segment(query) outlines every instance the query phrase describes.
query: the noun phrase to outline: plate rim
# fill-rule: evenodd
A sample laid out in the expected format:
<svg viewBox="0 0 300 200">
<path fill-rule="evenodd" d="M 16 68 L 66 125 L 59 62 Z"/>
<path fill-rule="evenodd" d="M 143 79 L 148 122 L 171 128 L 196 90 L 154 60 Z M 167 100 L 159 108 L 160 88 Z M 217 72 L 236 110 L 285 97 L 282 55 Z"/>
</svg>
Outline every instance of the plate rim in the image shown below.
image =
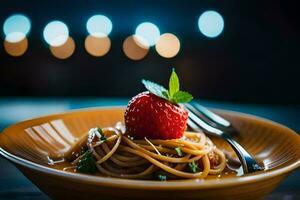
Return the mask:
<svg viewBox="0 0 300 200">
<path fill-rule="evenodd" d="M 192 189 L 205 189 L 212 188 L 229 187 L 237 185 L 253 183 L 276 177 L 293 171 L 300 167 L 300 158 L 296 161 L 284 167 L 260 173 L 256 173 L 240 177 L 230 177 L 222 180 L 216 179 L 199 179 L 171 181 L 136 180 L 118 178 L 97 176 L 91 175 L 73 173 L 51 168 L 31 161 L 13 154 L 5 150 L 0 144 L 0 155 L 9 161 L 13 163 L 32 170 L 36 170 L 40 172 L 54 176 L 59 176 L 63 178 L 71 179 L 73 181 L 82 182 L 88 182 L 89 184 L 98 185 L 109 187 L 133 189 L 141 189 L 148 190 L 152 189 L 159 190 L 177 189 L 181 190 Z M 3 130 L 0 134 L 1 135 L 9 129 L 17 125 L 48 117 L 53 117 L 68 114 L 73 114 L 77 112 L 83 112 L 99 110 L 118 110 L 123 109 L 124 111 L 125 106 L 101 106 L 99 107 L 95 107 L 76 109 L 50 115 L 46 115 L 22 121 L 9 126 Z M 233 115 L 237 115 L 254 120 L 264 122 L 282 129 L 285 129 L 292 135 L 300 141 L 300 136 L 293 130 L 281 124 L 258 116 L 224 109 L 213 109 L 221 113 L 228 113 Z"/>
</svg>

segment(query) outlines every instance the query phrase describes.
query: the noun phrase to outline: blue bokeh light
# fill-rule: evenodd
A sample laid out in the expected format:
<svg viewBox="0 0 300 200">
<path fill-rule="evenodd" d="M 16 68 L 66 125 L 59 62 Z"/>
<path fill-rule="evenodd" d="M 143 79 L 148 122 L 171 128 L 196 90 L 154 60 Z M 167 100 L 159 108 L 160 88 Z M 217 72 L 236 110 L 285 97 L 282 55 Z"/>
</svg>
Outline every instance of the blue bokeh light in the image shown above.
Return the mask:
<svg viewBox="0 0 300 200">
<path fill-rule="evenodd" d="M 86 27 L 89 34 L 95 37 L 105 37 L 109 35 L 112 30 L 113 25 L 112 24 L 111 20 L 107 17 L 103 15 L 93 15 L 87 22 Z"/>
<path fill-rule="evenodd" d="M 202 34 L 208 37 L 213 38 L 219 36 L 222 32 L 224 28 L 224 22 L 223 18 L 218 12 L 214 11 L 206 11 L 200 16 L 198 22 L 198 26 Z"/>
<path fill-rule="evenodd" d="M 60 21 L 52 21 L 45 26 L 43 33 L 44 38 L 47 43 L 52 46 L 60 46 L 64 44 L 68 39 L 69 35 L 69 31 L 67 25 L 64 23 Z"/>
<path fill-rule="evenodd" d="M 21 14 L 16 14 L 7 18 L 4 23 L 3 27 L 3 31 L 5 35 L 5 40 L 7 40 L 9 42 L 18 42 L 24 39 L 29 32 L 31 28 L 31 23 L 29 19 L 29 18 Z"/>
<path fill-rule="evenodd" d="M 142 45 L 147 46 L 154 46 L 157 42 L 160 36 L 160 31 L 158 27 L 154 24 L 149 22 L 144 22 L 137 26 L 135 33 L 136 38 Z"/>
</svg>

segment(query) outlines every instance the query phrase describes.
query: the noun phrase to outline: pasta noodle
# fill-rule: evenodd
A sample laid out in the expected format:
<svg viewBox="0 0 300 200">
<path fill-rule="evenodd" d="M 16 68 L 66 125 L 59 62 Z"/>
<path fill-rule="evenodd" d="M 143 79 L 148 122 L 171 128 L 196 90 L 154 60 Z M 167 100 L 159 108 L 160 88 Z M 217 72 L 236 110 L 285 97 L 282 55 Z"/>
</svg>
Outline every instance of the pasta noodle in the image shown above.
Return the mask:
<svg viewBox="0 0 300 200">
<path fill-rule="evenodd" d="M 91 129 L 88 135 L 82 139 L 83 141 L 79 142 L 79 147 L 85 146 L 95 159 L 95 165 L 97 169 L 101 174 L 112 177 L 135 179 L 150 179 L 159 174 L 163 174 L 173 179 L 187 178 L 185 179 L 204 178 L 210 174 L 214 175 L 219 174 L 226 168 L 226 161 L 224 153 L 215 146 L 209 138 L 202 133 L 189 132 L 185 132 L 183 137 L 179 139 L 165 140 L 147 139 L 147 138 L 136 140 L 124 133 L 124 129 L 120 128 L 119 122 L 115 128 L 111 127 L 101 129 L 101 134 L 95 129 Z M 79 164 L 84 154 L 72 160 L 73 165 Z"/>
</svg>

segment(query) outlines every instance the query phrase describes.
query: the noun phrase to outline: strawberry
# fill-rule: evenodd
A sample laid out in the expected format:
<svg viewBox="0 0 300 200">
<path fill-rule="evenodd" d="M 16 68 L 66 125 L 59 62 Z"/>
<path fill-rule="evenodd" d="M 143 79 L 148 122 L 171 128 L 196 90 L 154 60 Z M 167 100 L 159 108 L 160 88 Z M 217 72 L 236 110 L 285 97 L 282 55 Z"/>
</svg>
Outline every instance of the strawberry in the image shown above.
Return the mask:
<svg viewBox="0 0 300 200">
<path fill-rule="evenodd" d="M 179 103 L 188 102 L 193 98 L 191 94 L 179 90 L 179 80 L 174 68 L 169 81 L 169 90 L 167 90 L 162 86 L 147 80 L 142 80 L 142 82 L 148 90 L 137 95 L 130 100 L 125 113 L 125 124 L 127 133 L 137 139 L 141 139 L 145 137 L 149 139 L 174 139 L 182 137 L 186 128 L 188 113 Z"/>
</svg>

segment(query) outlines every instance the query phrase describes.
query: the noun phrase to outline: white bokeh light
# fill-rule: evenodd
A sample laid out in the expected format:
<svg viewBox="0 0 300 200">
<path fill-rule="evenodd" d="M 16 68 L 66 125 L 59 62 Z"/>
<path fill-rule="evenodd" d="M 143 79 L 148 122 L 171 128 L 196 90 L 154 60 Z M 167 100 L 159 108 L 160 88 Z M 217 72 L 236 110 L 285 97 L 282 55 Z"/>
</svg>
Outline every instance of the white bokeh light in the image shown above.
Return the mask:
<svg viewBox="0 0 300 200">
<path fill-rule="evenodd" d="M 31 28 L 31 23 L 28 17 L 25 16 L 21 14 L 16 14 L 11 16 L 6 19 L 3 25 L 3 31 L 5 35 L 5 39 L 6 41 L 14 43 L 19 42 L 24 39 L 29 32 Z"/>
<path fill-rule="evenodd" d="M 146 46 L 154 46 L 157 42 L 160 36 L 160 31 L 158 27 L 154 24 L 149 22 L 143 22 L 145 23 L 141 23 L 136 29 L 135 34 L 137 40 L 142 44 Z"/>
<path fill-rule="evenodd" d="M 112 30 L 112 24 L 111 20 L 107 17 L 103 15 L 93 15 L 87 22 L 86 27 L 89 34 L 95 37 L 105 37 L 109 35 Z"/>
<path fill-rule="evenodd" d="M 66 24 L 60 21 L 52 21 L 45 26 L 43 33 L 44 38 L 46 42 L 50 45 L 55 47 L 63 45 L 68 39 L 69 37 L 69 32 L 68 28 Z"/>
<path fill-rule="evenodd" d="M 199 29 L 203 35 L 212 38 L 219 36 L 222 32 L 224 28 L 224 22 L 223 18 L 218 12 L 214 11 L 206 11 L 199 17 L 198 24 Z"/>
</svg>

